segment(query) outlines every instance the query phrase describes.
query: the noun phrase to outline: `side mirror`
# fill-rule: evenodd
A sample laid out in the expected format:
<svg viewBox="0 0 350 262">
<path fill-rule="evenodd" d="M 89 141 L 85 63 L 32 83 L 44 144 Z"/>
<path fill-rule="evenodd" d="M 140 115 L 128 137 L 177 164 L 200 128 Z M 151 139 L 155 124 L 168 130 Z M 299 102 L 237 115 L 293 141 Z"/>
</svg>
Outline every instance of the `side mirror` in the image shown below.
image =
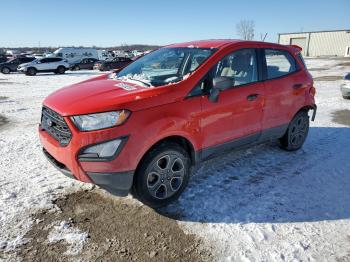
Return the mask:
<svg viewBox="0 0 350 262">
<path fill-rule="evenodd" d="M 212 102 L 217 102 L 218 100 L 219 94 L 220 92 L 225 90 L 234 86 L 234 81 L 233 79 L 229 77 L 220 76 L 218 77 L 213 78 L 212 83 L 212 88 L 210 91 L 210 93 L 208 99 Z"/>
</svg>

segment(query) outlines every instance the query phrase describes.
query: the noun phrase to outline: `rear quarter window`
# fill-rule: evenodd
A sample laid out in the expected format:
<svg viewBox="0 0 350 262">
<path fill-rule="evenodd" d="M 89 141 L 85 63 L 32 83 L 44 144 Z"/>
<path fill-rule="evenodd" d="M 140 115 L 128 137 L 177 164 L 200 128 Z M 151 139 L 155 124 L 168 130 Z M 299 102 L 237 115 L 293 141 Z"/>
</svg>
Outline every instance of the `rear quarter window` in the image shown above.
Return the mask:
<svg viewBox="0 0 350 262">
<path fill-rule="evenodd" d="M 297 67 L 296 62 L 293 57 L 289 52 L 282 50 L 269 49 L 265 49 L 266 69 L 267 79 L 272 79 L 281 77 L 297 71 Z"/>
<path fill-rule="evenodd" d="M 298 53 L 298 59 L 302 62 L 303 66 L 307 69 L 307 67 L 304 59 L 301 53 Z"/>
</svg>

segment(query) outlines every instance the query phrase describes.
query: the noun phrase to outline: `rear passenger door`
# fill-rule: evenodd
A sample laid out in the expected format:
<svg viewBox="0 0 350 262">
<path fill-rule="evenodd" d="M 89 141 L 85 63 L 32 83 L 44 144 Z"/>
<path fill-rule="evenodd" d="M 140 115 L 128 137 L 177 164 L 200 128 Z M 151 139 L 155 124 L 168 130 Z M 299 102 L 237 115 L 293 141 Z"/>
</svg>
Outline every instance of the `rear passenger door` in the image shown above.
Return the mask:
<svg viewBox="0 0 350 262">
<path fill-rule="evenodd" d="M 303 95 L 303 75 L 293 56 L 286 50 L 273 49 L 264 49 L 263 52 L 264 75 L 265 81 L 264 80 L 265 88 L 265 102 L 263 118 L 263 130 L 276 127 L 281 127 L 289 123 L 293 115 L 298 109 L 304 101 L 302 97 Z"/>
</svg>

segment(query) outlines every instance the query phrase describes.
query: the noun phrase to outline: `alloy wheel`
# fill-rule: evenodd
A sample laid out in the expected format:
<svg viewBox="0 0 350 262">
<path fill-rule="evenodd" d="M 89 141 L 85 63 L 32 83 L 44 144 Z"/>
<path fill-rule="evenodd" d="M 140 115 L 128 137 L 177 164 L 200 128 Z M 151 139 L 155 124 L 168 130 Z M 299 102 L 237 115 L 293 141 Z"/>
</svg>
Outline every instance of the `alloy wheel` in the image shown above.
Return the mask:
<svg viewBox="0 0 350 262">
<path fill-rule="evenodd" d="M 304 141 L 307 134 L 308 129 L 307 120 L 309 120 L 302 116 L 301 116 L 294 121 L 293 122 L 290 128 L 290 141 L 293 146 L 300 146 Z"/>
<path fill-rule="evenodd" d="M 178 156 L 174 154 L 167 154 L 169 155 L 164 155 L 157 159 L 152 165 L 150 171 L 147 175 L 147 187 L 149 191 L 152 196 L 158 199 L 165 199 L 170 197 L 176 193 L 181 187 L 185 173 L 185 168 L 183 160 Z"/>
</svg>

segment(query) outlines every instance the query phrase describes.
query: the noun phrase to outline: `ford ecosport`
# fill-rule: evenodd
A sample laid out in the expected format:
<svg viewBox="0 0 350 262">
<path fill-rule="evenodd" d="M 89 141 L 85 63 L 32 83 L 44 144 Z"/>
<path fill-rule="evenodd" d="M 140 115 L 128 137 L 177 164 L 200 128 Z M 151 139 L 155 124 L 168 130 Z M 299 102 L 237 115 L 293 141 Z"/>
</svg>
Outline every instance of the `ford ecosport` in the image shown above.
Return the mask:
<svg viewBox="0 0 350 262">
<path fill-rule="evenodd" d="M 315 90 L 312 77 L 307 70 L 300 54 L 301 50 L 298 46 L 286 46 L 262 42 L 231 40 L 210 40 L 170 45 L 159 49 L 135 61 L 119 71 L 104 75 L 63 88 L 48 96 L 43 103 L 41 122 L 39 132 L 44 153 L 53 165 L 66 175 L 84 182 L 94 183 L 114 194 L 125 196 L 131 191 L 143 202 L 153 207 L 165 205 L 177 199 L 188 183 L 191 167 L 202 161 L 234 148 L 275 139 L 279 139 L 282 148 L 290 151 L 299 149 L 303 145 L 309 130 L 309 111 L 313 112 L 310 119 L 315 119 L 316 107 L 314 98 Z"/>
</svg>

